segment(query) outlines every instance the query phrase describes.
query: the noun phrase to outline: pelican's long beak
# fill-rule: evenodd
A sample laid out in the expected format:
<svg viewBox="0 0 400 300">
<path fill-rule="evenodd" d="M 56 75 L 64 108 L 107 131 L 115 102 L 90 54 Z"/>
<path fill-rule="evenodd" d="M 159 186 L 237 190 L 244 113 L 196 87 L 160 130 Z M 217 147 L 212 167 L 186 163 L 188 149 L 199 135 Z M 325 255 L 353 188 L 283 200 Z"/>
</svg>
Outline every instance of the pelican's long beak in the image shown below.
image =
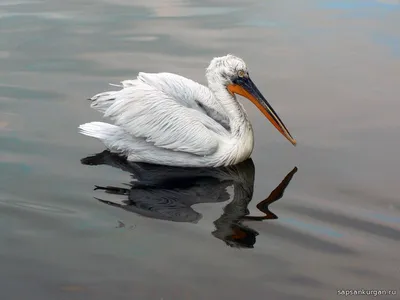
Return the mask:
<svg viewBox="0 0 400 300">
<path fill-rule="evenodd" d="M 297 142 L 291 135 L 286 127 L 274 110 L 261 93 L 256 86 L 249 77 L 238 77 L 237 79 L 233 80 L 233 84 L 228 85 L 227 89 L 231 94 L 235 93 L 247 98 L 262 112 L 280 133 L 284 136 L 296 147 Z"/>
</svg>

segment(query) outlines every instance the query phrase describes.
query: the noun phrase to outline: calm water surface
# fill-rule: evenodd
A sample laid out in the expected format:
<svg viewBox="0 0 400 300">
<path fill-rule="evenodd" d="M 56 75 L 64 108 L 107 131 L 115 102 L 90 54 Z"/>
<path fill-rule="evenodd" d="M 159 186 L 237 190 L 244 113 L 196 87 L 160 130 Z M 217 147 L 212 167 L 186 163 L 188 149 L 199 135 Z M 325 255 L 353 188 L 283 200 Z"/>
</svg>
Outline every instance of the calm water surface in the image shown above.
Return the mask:
<svg viewBox="0 0 400 300">
<path fill-rule="evenodd" d="M 295 1 L 137 0 L 3 1 L 0 6 L 0 299 L 164 299 L 338 299 L 337 289 L 398 289 L 398 295 L 378 299 L 395 299 L 399 296 L 400 268 L 399 130 L 400 92 L 400 1 L 348 0 L 344 1 L 312 0 Z M 280 115 L 298 141 L 298 147 L 294 147 L 277 132 L 251 103 L 243 101 L 254 126 L 256 142 L 252 160 L 233 168 L 192 172 L 173 169 L 131 166 L 106 153 L 101 143 L 78 134 L 77 125 L 100 119 L 100 115 L 89 108 L 86 98 L 109 88 L 107 84 L 134 77 L 138 71 L 155 72 L 170 71 L 204 82 L 204 71 L 211 58 L 227 53 L 239 55 L 248 63 L 253 79 Z M 356 299 L 371 299 L 365 295 Z"/>
</svg>

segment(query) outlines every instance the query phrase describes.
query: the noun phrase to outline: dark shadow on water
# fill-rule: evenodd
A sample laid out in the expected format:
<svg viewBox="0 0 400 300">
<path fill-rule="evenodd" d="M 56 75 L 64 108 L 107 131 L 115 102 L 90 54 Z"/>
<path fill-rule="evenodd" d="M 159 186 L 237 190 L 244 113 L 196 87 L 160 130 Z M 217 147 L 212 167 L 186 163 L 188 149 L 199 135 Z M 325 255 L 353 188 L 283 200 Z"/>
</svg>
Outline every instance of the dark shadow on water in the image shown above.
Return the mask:
<svg viewBox="0 0 400 300">
<path fill-rule="evenodd" d="M 179 222 L 188 222 L 197 223 L 203 216 L 191 207 L 199 203 L 215 203 L 224 202 L 233 199 L 223 208 L 223 213 L 214 223 L 216 230 L 212 232 L 213 236 L 223 241 L 231 247 L 246 248 L 253 248 L 256 241 L 257 231 L 243 224 L 243 222 L 273 220 L 278 218 L 269 208 L 270 204 L 282 198 L 284 192 L 297 170 L 296 166 L 271 193 L 266 199 L 258 203 L 257 208 L 264 214 L 260 216 L 250 216 L 248 206 L 253 197 L 255 173 L 255 167 L 251 159 L 233 166 L 214 168 L 191 168 L 173 167 L 140 163 L 128 162 L 125 158 L 108 151 L 104 151 L 95 155 L 81 159 L 82 164 L 95 166 L 102 165 L 108 165 L 130 173 L 132 181 L 124 187 L 106 186 L 95 186 L 95 190 L 102 190 L 106 193 L 126 196 L 126 199 L 119 203 L 96 198 L 100 202 L 151 218 Z M 233 187 L 233 193 L 231 197 L 227 190 L 228 187 Z"/>
</svg>

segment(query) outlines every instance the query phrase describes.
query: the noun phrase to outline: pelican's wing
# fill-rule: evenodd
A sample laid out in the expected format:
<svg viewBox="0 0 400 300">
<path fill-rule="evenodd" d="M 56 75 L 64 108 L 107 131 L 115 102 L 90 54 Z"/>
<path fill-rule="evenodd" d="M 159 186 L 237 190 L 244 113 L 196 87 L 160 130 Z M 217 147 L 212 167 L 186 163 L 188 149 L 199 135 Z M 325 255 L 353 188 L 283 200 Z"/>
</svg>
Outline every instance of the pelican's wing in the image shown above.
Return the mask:
<svg viewBox="0 0 400 300">
<path fill-rule="evenodd" d="M 229 130 L 229 121 L 228 117 L 220 103 L 216 99 L 209 88 L 192 80 L 179 75 L 165 72 L 161 73 L 148 73 L 140 72 L 137 79 L 159 90 L 168 95 L 184 106 L 194 109 L 206 114 Z M 133 83 L 131 80 L 121 82 L 125 86 L 129 85 Z"/>
<path fill-rule="evenodd" d="M 153 143 L 157 147 L 199 155 L 209 155 L 215 152 L 218 147 L 218 134 L 227 135 L 226 129 L 218 123 L 206 115 L 199 112 L 182 104 L 182 102 L 172 97 L 161 90 L 142 81 L 138 80 L 132 80 L 129 85 L 124 85 L 125 87 L 119 91 L 113 93 L 114 99 L 112 103 L 105 111 L 104 116 L 113 120 L 115 124 L 121 127 L 135 137 L 144 138 L 148 142 Z M 185 93 L 186 89 L 182 88 L 180 92 Z"/>
</svg>

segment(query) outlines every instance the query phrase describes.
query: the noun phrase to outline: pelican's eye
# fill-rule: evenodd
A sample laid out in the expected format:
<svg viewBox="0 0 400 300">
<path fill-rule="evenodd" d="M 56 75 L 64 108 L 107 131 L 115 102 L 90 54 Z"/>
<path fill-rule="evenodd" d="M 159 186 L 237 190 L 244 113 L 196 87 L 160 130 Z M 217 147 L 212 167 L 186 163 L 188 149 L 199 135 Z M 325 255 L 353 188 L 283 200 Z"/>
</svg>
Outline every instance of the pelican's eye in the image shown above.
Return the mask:
<svg viewBox="0 0 400 300">
<path fill-rule="evenodd" d="M 245 72 L 243 70 L 239 70 L 237 73 L 240 78 L 241 76 L 241 78 L 245 76 Z"/>
</svg>

